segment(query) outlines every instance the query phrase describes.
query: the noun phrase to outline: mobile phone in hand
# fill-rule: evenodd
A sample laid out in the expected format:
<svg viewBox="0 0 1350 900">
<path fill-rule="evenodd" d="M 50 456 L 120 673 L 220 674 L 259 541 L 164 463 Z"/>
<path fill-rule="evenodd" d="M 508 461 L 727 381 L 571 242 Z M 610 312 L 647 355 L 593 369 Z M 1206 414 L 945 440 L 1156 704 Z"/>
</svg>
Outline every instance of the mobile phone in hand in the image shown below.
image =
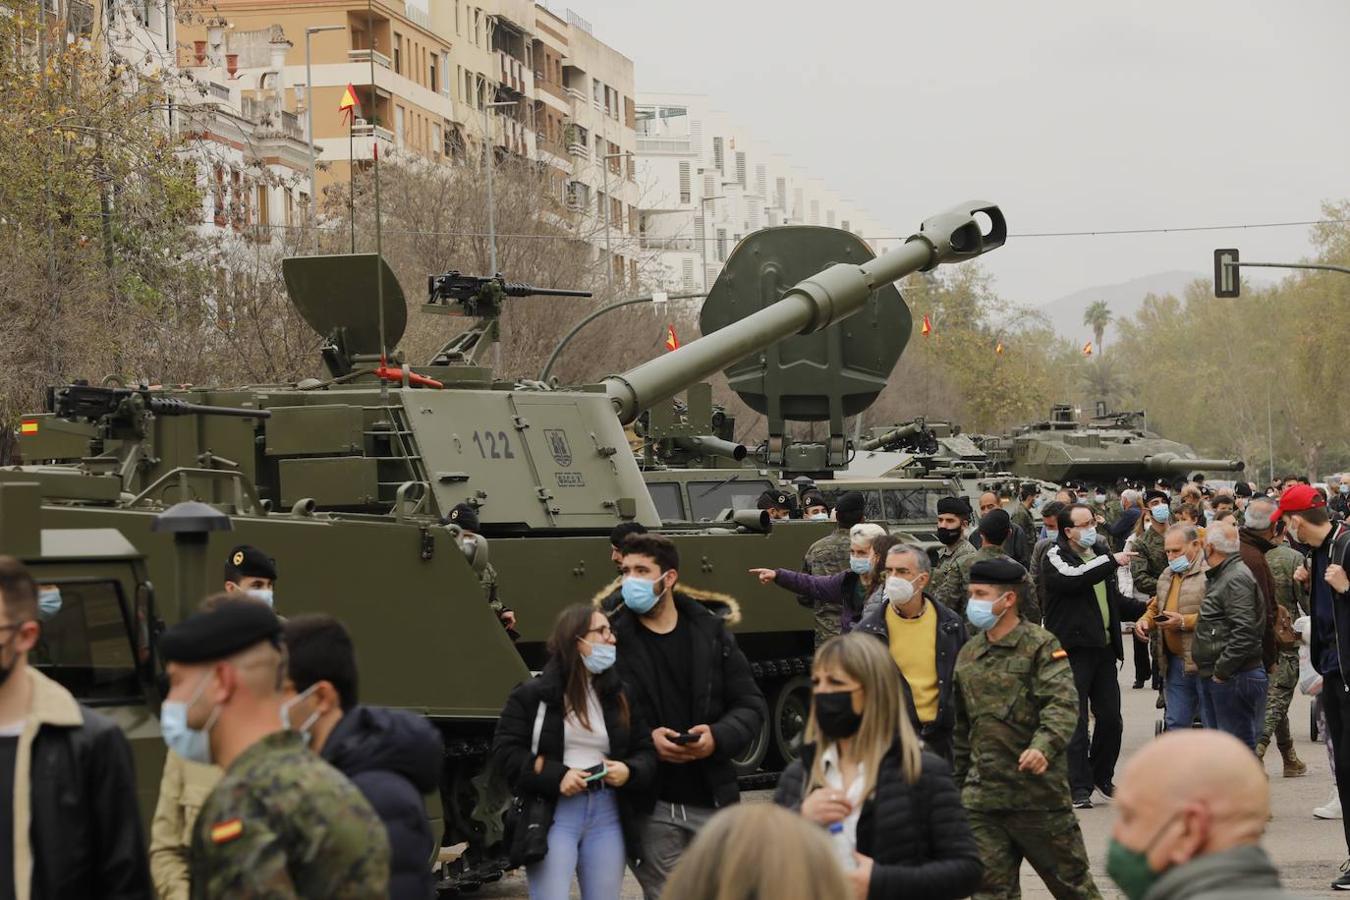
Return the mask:
<svg viewBox="0 0 1350 900">
<path fill-rule="evenodd" d="M 587 783 L 592 783 L 601 780 L 607 775 L 608 771 L 606 766 L 603 762 L 585 770 L 588 773 L 583 780 Z"/>
<path fill-rule="evenodd" d="M 696 743 L 699 739 L 699 735 L 687 732 L 684 732 L 668 738 L 669 742 L 679 745 L 686 745 Z"/>
</svg>

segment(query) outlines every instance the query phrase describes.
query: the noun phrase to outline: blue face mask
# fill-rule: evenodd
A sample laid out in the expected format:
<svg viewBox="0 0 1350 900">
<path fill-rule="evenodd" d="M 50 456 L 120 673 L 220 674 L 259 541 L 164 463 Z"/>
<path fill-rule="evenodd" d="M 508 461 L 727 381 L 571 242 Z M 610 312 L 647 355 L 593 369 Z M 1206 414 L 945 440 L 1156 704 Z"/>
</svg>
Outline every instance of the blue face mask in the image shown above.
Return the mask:
<svg viewBox="0 0 1350 900">
<path fill-rule="evenodd" d="M 1350 484 L 1342 483 L 1338 488 L 1338 492 L 1343 495 L 1350 494 Z"/>
<path fill-rule="evenodd" d="M 655 583 L 636 576 L 625 577 L 622 583 L 621 591 L 624 602 L 627 607 L 639 615 L 643 615 L 650 611 L 658 602 L 659 596 L 655 589 Z"/>
<path fill-rule="evenodd" d="M 162 704 L 160 718 L 162 735 L 168 748 L 186 760 L 203 764 L 211 764 L 212 760 L 209 738 L 209 733 L 219 715 L 219 707 L 214 708 L 203 729 L 192 729 L 188 724 L 188 710 L 200 699 L 211 673 L 209 669 L 203 676 L 189 701 L 166 701 Z"/>
<path fill-rule="evenodd" d="M 59 587 L 39 589 L 38 599 L 39 619 L 45 621 L 52 619 L 59 613 L 62 607 L 62 597 Z"/>
<path fill-rule="evenodd" d="M 593 675 L 598 675 L 606 671 L 615 664 L 617 656 L 617 645 L 605 643 L 593 643 L 582 639 L 591 649 L 590 655 L 582 657 L 583 666 Z"/>
<path fill-rule="evenodd" d="M 1057 542 L 1059 537 L 1059 531 L 1056 529 L 1046 529 L 1046 535 L 1049 540 Z"/>
<path fill-rule="evenodd" d="M 972 597 L 967 600 L 966 616 L 971 625 L 980 631 L 987 631 L 996 625 L 1001 616 L 993 612 L 994 604 L 998 601 L 979 599 Z"/>
<path fill-rule="evenodd" d="M 1169 561 L 1169 567 L 1172 572 L 1179 574 L 1183 573 L 1190 569 L 1192 563 L 1189 557 L 1183 556 Z"/>
<path fill-rule="evenodd" d="M 1216 513 L 1212 510 L 1207 509 L 1203 512 L 1207 523 L 1209 523 L 1213 521 L 1215 517 Z"/>
<path fill-rule="evenodd" d="M 248 593 L 265 603 L 270 607 L 274 607 L 274 591 L 270 588 L 255 588 L 249 590 Z"/>
<path fill-rule="evenodd" d="M 1095 546 L 1097 539 L 1097 532 L 1095 526 L 1090 526 L 1081 529 L 1077 542 L 1080 547 L 1089 549 Z"/>
<path fill-rule="evenodd" d="M 860 575 L 866 574 L 872 571 L 873 565 L 871 559 L 867 557 L 850 557 L 850 568 L 853 573 Z"/>
<path fill-rule="evenodd" d="M 1150 508 L 1150 513 L 1154 520 L 1159 523 L 1165 523 L 1169 521 L 1171 514 L 1170 509 L 1166 503 L 1160 503 Z"/>
</svg>

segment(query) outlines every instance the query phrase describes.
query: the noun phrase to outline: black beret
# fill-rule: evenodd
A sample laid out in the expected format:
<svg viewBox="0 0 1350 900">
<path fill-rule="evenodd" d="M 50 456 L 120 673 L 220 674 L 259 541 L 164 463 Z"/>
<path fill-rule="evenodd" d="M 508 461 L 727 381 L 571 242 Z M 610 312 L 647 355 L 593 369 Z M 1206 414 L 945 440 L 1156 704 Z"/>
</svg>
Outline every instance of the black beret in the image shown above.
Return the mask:
<svg viewBox="0 0 1350 900">
<path fill-rule="evenodd" d="M 860 491 L 848 491 L 840 496 L 836 502 L 836 514 L 845 517 L 863 514 L 865 509 L 865 497 Z"/>
<path fill-rule="evenodd" d="M 1155 500 L 1162 500 L 1166 502 L 1169 498 L 1167 494 L 1163 491 L 1155 489 L 1150 489 L 1144 493 L 1144 502 L 1146 506 Z"/>
<path fill-rule="evenodd" d="M 757 508 L 761 510 L 776 508 L 791 510 L 795 506 L 791 497 L 787 492 L 775 490 L 766 490 L 758 497 Z"/>
<path fill-rule="evenodd" d="M 803 507 L 819 506 L 823 506 L 828 509 L 830 505 L 826 499 L 819 491 L 812 490 L 803 494 L 801 502 Z"/>
<path fill-rule="evenodd" d="M 169 628 L 160 638 L 160 655 L 165 662 L 195 663 L 217 661 L 264 641 L 270 641 L 279 647 L 282 630 L 281 620 L 269 606 L 256 600 L 233 600 L 219 603 L 211 610 L 197 613 Z"/>
<path fill-rule="evenodd" d="M 1242 481 L 1237 481 L 1234 487 L 1234 494 L 1238 497 L 1249 497 L 1253 496 L 1251 486 L 1246 482 Z"/>
<path fill-rule="evenodd" d="M 937 513 L 940 515 L 944 514 L 955 515 L 968 519 L 971 515 L 971 509 L 968 502 L 962 497 L 941 497 L 937 503 Z"/>
<path fill-rule="evenodd" d="M 971 567 L 968 581 L 973 584 L 1017 585 L 1025 582 L 1026 570 L 1014 560 L 1004 557 L 977 560 Z"/>
<path fill-rule="evenodd" d="M 479 517 L 474 507 L 465 503 L 461 503 L 453 507 L 443 521 L 443 524 L 455 524 L 466 530 L 476 533 L 480 527 Z"/>
<path fill-rule="evenodd" d="M 987 539 L 990 543 L 1000 545 L 1007 539 L 1012 527 L 1010 517 L 1006 510 L 999 507 L 983 515 L 979 522 L 979 531 L 982 536 Z"/>
<path fill-rule="evenodd" d="M 247 545 L 240 545 L 233 548 L 227 555 L 224 570 L 225 581 L 237 583 L 244 578 L 263 578 L 273 581 L 277 581 L 277 571 L 275 561 L 257 548 Z"/>
</svg>

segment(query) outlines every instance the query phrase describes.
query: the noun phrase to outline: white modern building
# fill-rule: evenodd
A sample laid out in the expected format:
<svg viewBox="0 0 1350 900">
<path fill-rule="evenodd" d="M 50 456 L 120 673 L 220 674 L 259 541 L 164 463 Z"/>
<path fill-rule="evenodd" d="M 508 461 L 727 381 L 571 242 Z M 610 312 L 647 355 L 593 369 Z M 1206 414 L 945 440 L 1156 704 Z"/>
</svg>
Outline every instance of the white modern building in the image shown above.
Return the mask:
<svg viewBox="0 0 1350 900">
<path fill-rule="evenodd" d="M 823 179 L 810 175 L 739 126 L 730 115 L 714 107 L 709 97 L 691 94 L 640 93 L 637 108 L 638 187 L 641 195 L 640 230 L 643 249 L 658 252 L 657 286 L 674 291 L 692 292 L 710 289 L 733 247 L 746 235 L 765 227 L 808 224 L 839 228 L 864 236 L 877 254 L 888 248 L 872 238 L 893 233 L 853 202 L 832 190 Z"/>
</svg>

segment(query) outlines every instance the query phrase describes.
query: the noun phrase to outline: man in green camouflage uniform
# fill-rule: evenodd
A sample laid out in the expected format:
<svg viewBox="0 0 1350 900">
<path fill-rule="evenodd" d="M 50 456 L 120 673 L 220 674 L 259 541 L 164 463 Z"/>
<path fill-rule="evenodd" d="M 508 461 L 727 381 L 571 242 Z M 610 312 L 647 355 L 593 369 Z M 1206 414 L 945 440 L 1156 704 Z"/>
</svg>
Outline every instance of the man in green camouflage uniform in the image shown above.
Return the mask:
<svg viewBox="0 0 1350 900">
<path fill-rule="evenodd" d="M 980 547 L 957 563 L 957 579 L 947 589 L 954 600 L 959 600 L 961 606 L 954 611 L 963 612 L 970 583 L 970 573 L 973 566 L 980 561 L 994 559 L 1012 559 L 1004 548 L 1012 531 L 1010 517 L 1004 509 L 995 509 L 981 517 L 978 529 L 981 539 Z M 1025 583 L 1028 588 L 1023 601 L 1024 618 L 1037 622 L 1043 618 L 1038 598 L 1028 573 Z"/>
<path fill-rule="evenodd" d="M 973 897 L 977 900 L 1009 900 L 1020 896 L 1019 871 L 1023 858 L 1029 861 L 1056 898 L 1099 899 L 1079 826 L 1071 805 L 1065 750 L 1078 721 L 1078 697 L 1067 655 L 1053 634 L 1019 618 L 1018 605 L 1025 592 L 1025 570 L 1012 559 L 989 559 L 972 566 L 968 618 L 980 631 L 962 648 L 957 659 L 954 696 L 956 717 L 954 774 L 985 868 L 984 880 Z"/>
<path fill-rule="evenodd" d="M 1159 577 L 1169 564 L 1164 545 L 1167 527 L 1172 517 L 1166 494 L 1155 489 L 1145 492 L 1143 516 L 1144 524 L 1142 531 L 1135 539 L 1131 548 L 1137 555 L 1131 563 L 1131 576 L 1134 589 L 1137 593 L 1151 597 L 1156 596 Z"/>
<path fill-rule="evenodd" d="M 1033 549 L 1039 537 L 1039 526 L 1032 514 L 1031 509 L 1040 493 L 1039 485 L 1033 482 L 1027 482 L 1020 486 L 1016 502 L 1009 504 L 1007 508 L 1013 527 L 1020 529 L 1026 539 L 1026 546 Z"/>
<path fill-rule="evenodd" d="M 258 602 L 226 600 L 173 626 L 160 640 L 170 685 L 160 722 L 167 744 L 189 760 L 220 765 L 225 774 L 201 808 L 193 834 L 190 861 L 192 898 L 364 898 L 386 896 L 389 883 L 389 847 L 386 829 L 366 799 L 342 774 L 305 747 L 306 737 L 288 728 L 290 702 L 282 702 L 281 688 L 285 670 L 280 621 L 270 609 Z"/>
<path fill-rule="evenodd" d="M 943 546 L 938 552 L 938 560 L 930 582 L 929 591 L 930 595 L 946 606 L 959 614 L 963 613 L 965 605 L 964 585 L 960 566 L 962 561 L 976 553 L 974 546 L 964 537 L 964 529 L 968 526 L 971 514 L 967 501 L 958 497 L 943 497 L 937 503 L 938 519 L 937 536 Z"/>
<path fill-rule="evenodd" d="M 1264 552 L 1271 574 L 1276 600 L 1288 615 L 1290 624 L 1307 610 L 1309 605 L 1304 585 L 1295 580 L 1294 573 L 1303 565 L 1303 556 L 1276 534 L 1277 523 L 1271 521 L 1277 505 L 1273 499 L 1262 497 L 1250 500 L 1244 512 L 1244 525 L 1255 539 L 1256 546 Z M 1298 758 L 1292 737 L 1287 713 L 1299 680 L 1299 647 L 1289 648 L 1279 648 L 1275 672 L 1270 681 L 1263 731 L 1256 748 L 1257 756 L 1263 759 L 1273 734 L 1283 760 L 1284 777 L 1298 777 L 1307 774 L 1307 766 Z"/>
<path fill-rule="evenodd" d="M 468 504 L 461 503 L 452 508 L 442 524 L 455 524 L 461 529 L 465 553 L 479 579 L 485 600 L 504 626 L 514 635 L 516 617 L 513 611 L 499 598 L 497 573 L 488 558 L 486 539 L 479 534 L 480 523 L 476 510 Z"/>
<path fill-rule="evenodd" d="M 836 528 L 832 533 L 816 541 L 806 552 L 802 571 L 812 575 L 831 575 L 848 570 L 850 566 L 850 531 L 853 526 L 862 522 L 864 517 L 865 499 L 861 492 L 851 491 L 840 496 L 836 502 L 835 512 Z M 833 603 L 818 603 L 814 609 L 816 646 L 841 632 L 841 606 Z"/>
</svg>

